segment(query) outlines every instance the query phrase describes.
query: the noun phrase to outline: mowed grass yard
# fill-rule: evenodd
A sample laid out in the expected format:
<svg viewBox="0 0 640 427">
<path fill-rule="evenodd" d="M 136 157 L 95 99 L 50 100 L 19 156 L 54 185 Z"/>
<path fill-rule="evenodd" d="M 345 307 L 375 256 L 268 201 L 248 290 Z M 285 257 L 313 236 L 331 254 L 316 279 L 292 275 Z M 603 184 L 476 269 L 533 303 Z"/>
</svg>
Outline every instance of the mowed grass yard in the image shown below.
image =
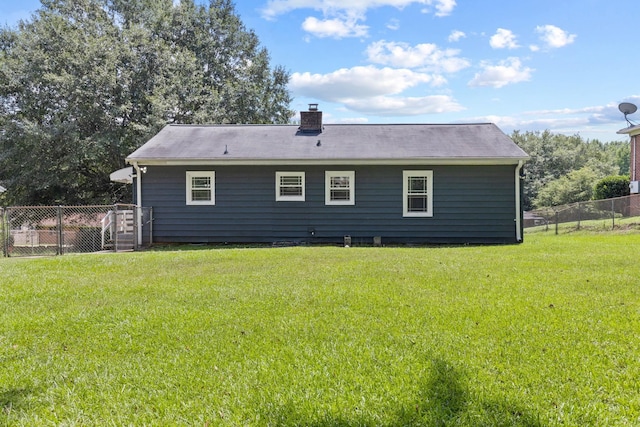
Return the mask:
<svg viewBox="0 0 640 427">
<path fill-rule="evenodd" d="M 521 245 L 400 248 L 317 247 L 166 250 L 131 253 L 82 255 L 32 259 L 0 258 L 0 425 L 146 425 L 423 426 L 613 426 L 640 425 L 640 233 L 532 234 Z"/>
</svg>

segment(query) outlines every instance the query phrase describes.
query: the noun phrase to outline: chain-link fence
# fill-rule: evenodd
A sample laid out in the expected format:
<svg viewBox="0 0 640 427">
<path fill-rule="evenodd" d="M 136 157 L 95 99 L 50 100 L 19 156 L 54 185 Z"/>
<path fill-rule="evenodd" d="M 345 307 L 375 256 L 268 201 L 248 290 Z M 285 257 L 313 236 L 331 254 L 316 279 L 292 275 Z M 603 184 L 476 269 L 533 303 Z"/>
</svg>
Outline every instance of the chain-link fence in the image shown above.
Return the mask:
<svg viewBox="0 0 640 427">
<path fill-rule="evenodd" d="M 524 212 L 524 228 L 540 227 L 546 230 L 554 230 L 557 234 L 561 224 L 578 229 L 583 228 L 613 228 L 633 225 L 635 222 L 640 223 L 640 194 L 614 198 L 581 202 Z M 636 222 L 634 217 L 638 217 Z"/>
<path fill-rule="evenodd" d="M 133 205 L 119 205 L 81 206 L 64 206 L 8 207 L 0 211 L 2 227 L 0 227 L 0 238 L 5 256 L 59 255 L 67 253 L 97 252 L 105 250 L 114 251 L 134 250 L 141 245 L 151 245 L 151 231 L 152 216 L 150 208 L 138 208 Z M 138 235 L 140 228 L 143 234 Z"/>
</svg>

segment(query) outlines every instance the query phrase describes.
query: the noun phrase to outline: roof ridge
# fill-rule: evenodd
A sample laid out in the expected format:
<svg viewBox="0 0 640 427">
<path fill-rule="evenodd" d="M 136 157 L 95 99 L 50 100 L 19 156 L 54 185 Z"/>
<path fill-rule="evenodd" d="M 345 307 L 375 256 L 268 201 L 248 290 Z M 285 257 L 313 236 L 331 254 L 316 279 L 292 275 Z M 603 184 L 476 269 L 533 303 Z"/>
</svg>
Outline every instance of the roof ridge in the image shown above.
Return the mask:
<svg viewBox="0 0 640 427">
<path fill-rule="evenodd" d="M 323 126 L 464 126 L 487 125 L 495 125 L 495 123 L 489 122 L 467 122 L 463 123 L 323 123 Z M 239 123 L 227 123 L 191 124 L 186 124 L 172 123 L 167 125 L 173 127 L 239 127 L 243 126 L 254 127 L 299 127 L 299 124 L 295 124 L 291 123 L 287 124 L 255 124 L 249 123 L 245 124 Z"/>
</svg>

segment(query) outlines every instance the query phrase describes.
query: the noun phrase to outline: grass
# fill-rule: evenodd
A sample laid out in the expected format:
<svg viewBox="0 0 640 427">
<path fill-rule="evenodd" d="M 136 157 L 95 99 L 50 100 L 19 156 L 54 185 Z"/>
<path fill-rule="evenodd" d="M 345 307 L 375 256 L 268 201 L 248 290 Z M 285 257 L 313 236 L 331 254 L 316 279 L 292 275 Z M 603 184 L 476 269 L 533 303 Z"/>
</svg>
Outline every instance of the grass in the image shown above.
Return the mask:
<svg viewBox="0 0 640 427">
<path fill-rule="evenodd" d="M 0 259 L 0 425 L 158 425 L 445 426 L 640 425 L 640 269 L 639 264 L 640 234 L 575 233 L 570 235 L 528 234 L 523 245 L 419 248 L 355 248 L 319 247 L 174 250 L 29 259 Z"/>
</svg>

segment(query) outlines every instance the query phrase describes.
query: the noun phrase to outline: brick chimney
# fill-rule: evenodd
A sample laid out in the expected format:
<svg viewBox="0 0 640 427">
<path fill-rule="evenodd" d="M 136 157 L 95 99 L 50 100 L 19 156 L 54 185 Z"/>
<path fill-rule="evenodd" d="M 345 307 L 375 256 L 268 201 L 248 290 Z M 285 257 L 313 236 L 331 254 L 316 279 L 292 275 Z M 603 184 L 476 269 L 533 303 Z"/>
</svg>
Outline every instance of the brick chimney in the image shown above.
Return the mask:
<svg viewBox="0 0 640 427">
<path fill-rule="evenodd" d="M 309 108 L 308 111 L 303 111 L 300 113 L 301 117 L 300 128 L 299 126 L 300 131 L 305 132 L 322 132 L 322 112 L 318 110 L 318 104 L 309 104 Z"/>
</svg>

